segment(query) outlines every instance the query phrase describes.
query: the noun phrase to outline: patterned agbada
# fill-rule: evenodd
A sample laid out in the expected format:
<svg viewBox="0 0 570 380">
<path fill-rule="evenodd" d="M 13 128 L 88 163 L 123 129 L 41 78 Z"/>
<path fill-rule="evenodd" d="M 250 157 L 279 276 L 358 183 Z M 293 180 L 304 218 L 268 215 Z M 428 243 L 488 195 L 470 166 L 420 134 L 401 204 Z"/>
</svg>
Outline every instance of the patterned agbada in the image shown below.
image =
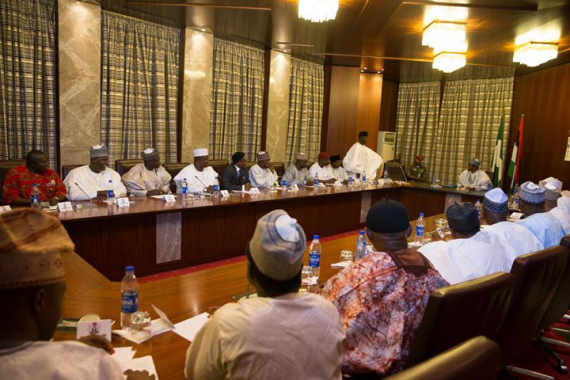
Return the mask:
<svg viewBox="0 0 570 380">
<path fill-rule="evenodd" d="M 44 174 L 40 174 L 34 173 L 28 169 L 26 165 L 21 165 L 10 170 L 6 175 L 3 186 L 3 203 L 7 204 L 11 203 L 18 198 L 31 199 L 31 192 L 34 184 L 38 184 L 40 195 L 40 201 L 48 201 L 55 197 L 65 197 L 66 193 L 66 189 L 61 179 L 55 171 L 47 167 Z"/>
<path fill-rule="evenodd" d="M 343 355 L 343 372 L 351 374 L 375 372 L 380 375 L 386 375 L 401 370 L 409 353 L 424 313 L 430 293 L 436 289 L 449 284 L 432 268 L 428 261 L 415 250 L 405 249 L 393 253 L 375 252 L 355 263 L 327 281 L 320 294 L 334 304 L 339 312 L 346 337 Z M 421 258 L 421 265 L 402 264 L 400 258 L 407 257 Z"/>
</svg>

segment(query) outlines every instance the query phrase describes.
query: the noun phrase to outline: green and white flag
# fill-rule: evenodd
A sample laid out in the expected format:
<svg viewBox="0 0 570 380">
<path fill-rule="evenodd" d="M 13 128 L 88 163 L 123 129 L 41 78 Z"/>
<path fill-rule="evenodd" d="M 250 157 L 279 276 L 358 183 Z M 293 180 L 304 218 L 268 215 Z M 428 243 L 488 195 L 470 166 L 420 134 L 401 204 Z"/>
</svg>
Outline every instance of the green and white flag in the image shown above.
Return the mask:
<svg viewBox="0 0 570 380">
<path fill-rule="evenodd" d="M 502 115 L 495 146 L 493 161 L 492 165 L 494 173 L 493 180 L 493 187 L 500 187 L 502 183 L 503 169 L 503 144 L 504 122 L 504 115 Z"/>
</svg>

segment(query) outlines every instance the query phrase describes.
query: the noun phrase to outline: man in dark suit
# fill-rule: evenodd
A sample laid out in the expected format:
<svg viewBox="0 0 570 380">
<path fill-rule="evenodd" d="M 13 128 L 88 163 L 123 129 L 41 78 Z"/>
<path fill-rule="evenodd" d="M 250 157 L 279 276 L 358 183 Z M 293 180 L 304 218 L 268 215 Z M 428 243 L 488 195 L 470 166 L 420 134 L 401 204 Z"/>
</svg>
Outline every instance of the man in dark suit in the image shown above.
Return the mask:
<svg viewBox="0 0 570 380">
<path fill-rule="evenodd" d="M 245 186 L 245 190 L 250 190 L 251 186 L 250 184 L 249 175 L 248 171 L 246 167 L 247 163 L 245 157 L 245 153 L 241 152 L 237 152 L 232 155 L 232 163 L 224 169 L 222 176 L 221 183 L 221 190 L 234 190 L 241 191 L 243 186 Z"/>
</svg>

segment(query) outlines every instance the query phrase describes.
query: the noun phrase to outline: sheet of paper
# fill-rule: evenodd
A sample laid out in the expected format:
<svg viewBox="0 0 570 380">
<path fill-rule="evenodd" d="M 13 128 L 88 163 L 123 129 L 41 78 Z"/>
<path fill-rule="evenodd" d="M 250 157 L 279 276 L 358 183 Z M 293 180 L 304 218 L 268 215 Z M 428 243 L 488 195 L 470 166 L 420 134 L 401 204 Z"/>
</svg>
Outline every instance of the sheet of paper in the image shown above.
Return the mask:
<svg viewBox="0 0 570 380">
<path fill-rule="evenodd" d="M 112 358 L 118 361 L 122 361 L 131 360 L 134 356 L 136 352 L 135 350 L 132 350 L 132 347 L 114 347 L 115 353 L 110 356 L 114 357 Z"/>
<path fill-rule="evenodd" d="M 175 325 L 175 329 L 172 331 L 191 342 L 193 341 L 197 333 L 208 320 L 209 314 L 207 313 L 203 313 L 196 316 L 176 324 Z"/>
<path fill-rule="evenodd" d="M 150 197 L 152 198 L 159 199 L 161 200 L 165 198 L 167 194 L 164 194 L 160 195 L 154 195 Z"/>
<path fill-rule="evenodd" d="M 168 317 L 165 312 L 164 312 L 153 304 L 151 304 L 151 305 L 155 311 L 159 316 L 166 324 L 172 326 L 174 329 L 174 324 L 172 323 Z"/>
<path fill-rule="evenodd" d="M 345 262 L 332 263 L 331 266 L 333 268 L 344 268 L 348 267 L 353 263 L 349 261 L 345 261 Z"/>
<path fill-rule="evenodd" d="M 158 377 L 152 356 L 148 355 L 140 358 L 135 358 L 135 359 L 123 357 L 121 358 L 117 358 L 113 357 L 123 372 L 128 370 L 139 371 L 147 371 L 151 375 L 155 375 L 155 379 L 158 380 Z"/>
</svg>

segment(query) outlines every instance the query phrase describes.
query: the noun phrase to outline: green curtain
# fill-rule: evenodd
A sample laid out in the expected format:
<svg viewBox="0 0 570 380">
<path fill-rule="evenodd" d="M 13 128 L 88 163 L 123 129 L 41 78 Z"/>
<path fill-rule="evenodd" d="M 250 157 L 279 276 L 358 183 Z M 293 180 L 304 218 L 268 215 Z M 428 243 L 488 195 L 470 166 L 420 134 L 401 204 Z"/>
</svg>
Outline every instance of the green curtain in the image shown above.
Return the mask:
<svg viewBox="0 0 570 380">
<path fill-rule="evenodd" d="M 291 58 L 290 94 L 289 97 L 289 112 L 287 134 L 287 143 L 286 148 L 287 162 L 292 162 L 297 153 L 304 153 L 308 155 L 309 160 L 316 161 L 320 149 L 324 91 L 324 65 L 298 59 Z"/>
<path fill-rule="evenodd" d="M 164 162 L 177 162 L 177 121 L 180 30 L 113 13 L 102 11 L 102 27 L 101 142 L 109 147 L 110 160 L 140 158 L 140 151 L 153 146 L 159 151 Z"/>
<path fill-rule="evenodd" d="M 57 157 L 58 153 L 56 96 L 57 90 L 57 67 L 55 47 L 57 35 L 56 30 L 57 5 L 54 0 L 0 0 L 0 159 L 22 159 L 31 149 L 39 149 L 48 154 L 51 167 L 57 171 Z"/>
<path fill-rule="evenodd" d="M 215 38 L 214 42 L 213 63 L 214 68 L 213 73 L 212 98 L 211 104 L 210 157 L 214 159 L 229 159 L 234 152 L 239 151 L 245 152 L 247 159 L 253 161 L 257 152 L 260 148 L 261 140 L 264 82 L 264 50 Z"/>
</svg>

